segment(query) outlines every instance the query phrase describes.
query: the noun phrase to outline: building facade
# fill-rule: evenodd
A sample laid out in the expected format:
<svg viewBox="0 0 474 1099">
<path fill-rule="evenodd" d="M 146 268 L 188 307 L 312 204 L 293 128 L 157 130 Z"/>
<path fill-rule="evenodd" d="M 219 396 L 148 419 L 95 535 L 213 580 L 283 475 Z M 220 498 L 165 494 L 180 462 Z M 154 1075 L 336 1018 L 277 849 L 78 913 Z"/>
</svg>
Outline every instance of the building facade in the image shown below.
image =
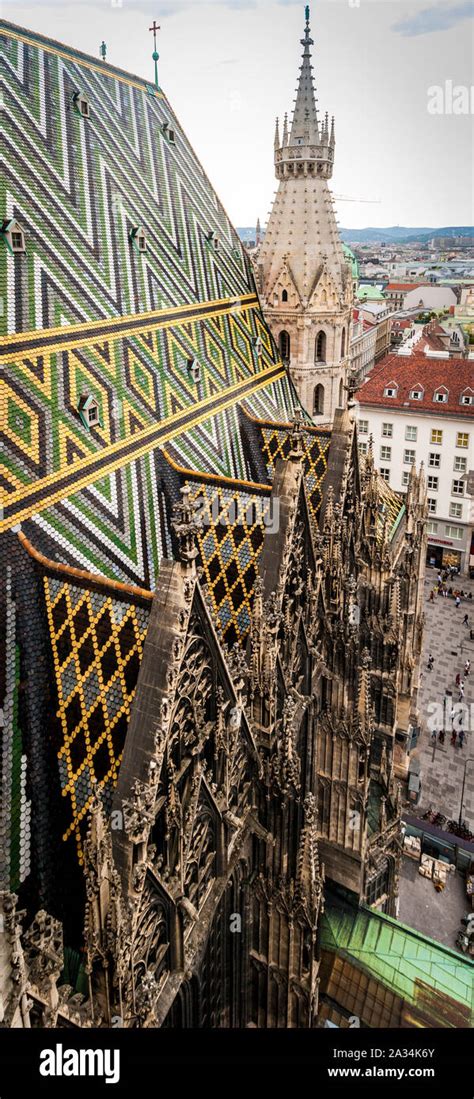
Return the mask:
<svg viewBox="0 0 474 1099">
<path fill-rule="evenodd" d="M 338 231 L 328 182 L 332 176 L 335 148 L 334 122 L 318 118 L 312 76 L 309 13 L 307 9 L 302 62 L 293 116 L 289 127 L 286 114 L 281 135 L 277 119 L 274 148 L 274 159 L 278 188 L 256 264 L 257 280 L 265 317 L 284 361 L 288 362 L 291 375 L 301 401 L 307 412 L 319 422 L 332 422 L 336 407 L 345 407 L 347 377 L 350 360 L 350 331 L 353 295 L 351 258 L 345 255 Z"/>
<path fill-rule="evenodd" d="M 467 574 L 474 518 L 474 500 L 468 493 L 468 473 L 474 468 L 474 358 L 453 359 L 448 352 L 424 350 L 425 342 L 422 336 L 417 345 L 404 353 L 404 347 L 384 359 L 358 392 L 359 441 L 364 453 L 372 437 L 375 463 L 382 476 L 398 491 L 407 492 L 412 464 L 424 461 L 427 480 L 428 512 L 428 536 L 427 563 L 438 569 L 452 564 Z"/>
<path fill-rule="evenodd" d="M 414 292 L 421 284 L 415 281 L 405 282 L 389 281 L 384 288 L 384 296 L 389 303 L 393 311 L 395 312 L 404 308 L 404 302 L 407 294 Z M 415 305 L 418 305 L 418 300 L 416 300 Z"/>
<path fill-rule="evenodd" d="M 385 302 L 374 302 L 368 301 L 359 305 L 359 315 L 364 322 L 373 326 L 376 332 L 375 351 L 375 364 L 387 353 L 390 346 L 391 336 L 391 330 L 394 316 L 392 307 Z"/>
<path fill-rule="evenodd" d="M 351 338 L 351 374 L 356 386 L 360 385 L 372 368 L 375 362 L 375 358 L 377 335 L 377 326 L 364 319 L 359 309 L 354 309 Z"/>
</svg>

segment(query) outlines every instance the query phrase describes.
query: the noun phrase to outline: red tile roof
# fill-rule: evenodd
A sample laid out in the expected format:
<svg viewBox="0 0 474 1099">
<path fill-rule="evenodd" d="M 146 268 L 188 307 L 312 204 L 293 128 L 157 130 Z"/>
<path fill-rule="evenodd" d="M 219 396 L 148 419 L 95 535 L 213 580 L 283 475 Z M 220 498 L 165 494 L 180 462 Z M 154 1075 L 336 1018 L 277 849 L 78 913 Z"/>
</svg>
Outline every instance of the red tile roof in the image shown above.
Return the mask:
<svg viewBox="0 0 474 1099">
<path fill-rule="evenodd" d="M 399 283 L 393 282 L 386 285 L 384 293 L 388 290 L 406 290 L 408 291 L 414 289 L 423 285 L 422 283 L 417 283 L 413 282 L 407 283 Z"/>
<path fill-rule="evenodd" d="M 474 361 L 460 358 L 438 359 L 426 356 L 422 350 L 415 348 L 410 355 L 387 354 L 373 369 L 358 391 L 357 398 L 360 404 L 382 408 L 411 409 L 416 412 L 442 415 L 453 414 L 474 421 L 474 405 L 461 405 L 460 398 L 463 391 L 471 389 L 474 396 Z M 448 401 L 444 403 L 433 402 L 433 397 L 436 390 L 444 385 L 448 390 Z M 398 385 L 397 397 L 384 397 L 384 390 L 392 381 Z M 423 400 L 410 399 L 409 394 L 414 388 L 421 386 L 424 390 Z"/>
</svg>

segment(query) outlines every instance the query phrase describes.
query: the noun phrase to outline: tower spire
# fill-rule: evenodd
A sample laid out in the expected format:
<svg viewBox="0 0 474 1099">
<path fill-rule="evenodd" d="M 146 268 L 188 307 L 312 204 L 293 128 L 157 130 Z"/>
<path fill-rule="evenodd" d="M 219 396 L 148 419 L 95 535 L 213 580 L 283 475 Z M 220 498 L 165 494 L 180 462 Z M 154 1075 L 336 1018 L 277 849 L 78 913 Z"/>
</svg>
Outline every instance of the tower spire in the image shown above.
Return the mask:
<svg viewBox="0 0 474 1099">
<path fill-rule="evenodd" d="M 330 147 L 334 148 L 335 142 L 335 123 L 334 116 L 332 116 L 331 121 L 330 143 Z"/>
<path fill-rule="evenodd" d="M 334 129 L 327 114 L 319 118 L 311 60 L 312 39 L 310 34 L 309 9 L 306 7 L 304 32 L 301 41 L 303 50 L 294 109 L 290 126 L 285 115 L 282 127 L 278 126 L 275 137 L 274 162 L 278 186 L 262 244 L 255 259 L 266 319 L 276 340 L 285 332 L 285 355 L 301 401 L 310 416 L 323 414 L 326 422 L 331 421 L 347 390 L 347 349 L 351 323 L 353 285 L 347 274 L 347 265 L 339 235 L 328 185 L 334 166 Z M 329 358 L 326 354 L 326 341 L 335 353 Z"/>
<path fill-rule="evenodd" d="M 285 111 L 283 129 L 282 144 L 284 148 L 288 143 L 288 117 Z"/>
<path fill-rule="evenodd" d="M 319 130 L 311 61 L 311 46 L 315 43 L 310 35 L 309 16 L 309 6 L 305 6 L 305 21 L 304 37 L 300 40 L 303 47 L 302 62 L 290 134 L 290 145 L 316 145 L 319 141 Z"/>
</svg>

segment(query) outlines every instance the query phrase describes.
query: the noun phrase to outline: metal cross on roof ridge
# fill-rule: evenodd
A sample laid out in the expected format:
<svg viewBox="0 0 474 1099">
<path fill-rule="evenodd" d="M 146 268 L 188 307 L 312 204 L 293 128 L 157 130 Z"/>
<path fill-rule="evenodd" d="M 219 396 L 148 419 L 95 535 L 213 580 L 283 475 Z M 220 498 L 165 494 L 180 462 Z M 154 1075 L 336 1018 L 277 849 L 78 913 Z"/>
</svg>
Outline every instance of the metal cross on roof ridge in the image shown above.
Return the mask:
<svg viewBox="0 0 474 1099">
<path fill-rule="evenodd" d="M 158 79 L 158 63 L 159 55 L 157 51 L 156 44 L 156 35 L 157 31 L 161 29 L 160 25 L 156 25 L 156 20 L 154 20 L 152 25 L 149 29 L 150 32 L 153 32 L 154 36 L 154 50 L 152 56 L 154 61 L 155 67 L 155 85 L 157 89 L 159 88 Z"/>
</svg>

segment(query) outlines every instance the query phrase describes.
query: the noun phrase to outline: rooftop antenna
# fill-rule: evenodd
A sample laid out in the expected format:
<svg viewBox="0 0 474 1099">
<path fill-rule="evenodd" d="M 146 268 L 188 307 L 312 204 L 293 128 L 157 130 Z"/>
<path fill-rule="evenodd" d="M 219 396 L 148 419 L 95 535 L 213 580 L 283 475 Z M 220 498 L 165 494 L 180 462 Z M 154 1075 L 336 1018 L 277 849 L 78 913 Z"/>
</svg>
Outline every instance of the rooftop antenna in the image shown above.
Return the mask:
<svg viewBox="0 0 474 1099">
<path fill-rule="evenodd" d="M 106 59 L 107 47 L 105 41 L 102 41 L 101 46 L 100 44 L 99 50 L 101 58 L 105 61 Z"/>
<path fill-rule="evenodd" d="M 152 57 L 154 61 L 155 69 L 155 86 L 157 90 L 159 90 L 158 77 L 158 67 L 159 53 L 157 52 L 157 48 L 156 35 L 157 31 L 161 29 L 159 25 L 156 24 L 156 20 L 154 20 L 152 25 L 149 29 L 154 35 L 154 49 Z"/>
</svg>

